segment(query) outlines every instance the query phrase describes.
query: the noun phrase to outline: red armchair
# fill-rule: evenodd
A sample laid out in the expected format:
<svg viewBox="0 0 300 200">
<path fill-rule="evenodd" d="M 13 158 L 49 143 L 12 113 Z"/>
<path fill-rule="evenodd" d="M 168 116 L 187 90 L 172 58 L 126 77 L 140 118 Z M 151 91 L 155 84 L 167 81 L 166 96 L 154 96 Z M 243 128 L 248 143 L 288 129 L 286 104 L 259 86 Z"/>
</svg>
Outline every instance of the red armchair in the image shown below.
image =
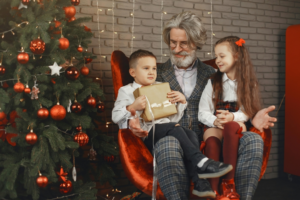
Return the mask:
<svg viewBox="0 0 300 200">
<path fill-rule="evenodd" d="M 147 194 L 151 196 L 152 192 L 153 176 L 153 157 L 152 155 L 145 146 L 143 142 L 137 137 L 128 129 L 120 129 L 118 135 L 118 141 L 120 153 L 120 158 L 124 171 L 128 178 L 138 189 Z M 133 82 L 133 78 L 129 75 L 129 66 L 128 59 L 123 52 L 117 50 L 112 53 L 111 58 L 111 63 L 115 97 L 117 97 L 119 88 L 123 86 Z M 264 161 L 263 166 L 261 172 L 261 178 L 264 173 L 266 168 L 270 150 L 271 144 L 271 133 L 270 129 L 266 130 L 262 134 L 254 128 L 250 131 L 256 132 L 261 135 L 264 140 L 265 144 L 264 149 Z M 163 194 L 158 183 L 157 195 L 157 199 L 166 199 Z M 213 58 L 213 60 L 203 61 L 205 63 L 216 68 L 215 61 Z M 200 198 L 191 194 L 191 198 L 196 199 Z M 193 182 L 191 185 L 190 192 L 193 188 Z"/>
</svg>

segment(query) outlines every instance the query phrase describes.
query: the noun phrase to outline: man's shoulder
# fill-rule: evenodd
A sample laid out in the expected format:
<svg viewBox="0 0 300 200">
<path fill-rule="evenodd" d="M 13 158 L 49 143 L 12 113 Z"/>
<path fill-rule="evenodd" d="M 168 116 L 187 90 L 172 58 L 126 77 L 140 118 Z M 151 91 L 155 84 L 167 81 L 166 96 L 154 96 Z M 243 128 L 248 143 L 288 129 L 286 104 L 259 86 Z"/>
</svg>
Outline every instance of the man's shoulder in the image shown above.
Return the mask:
<svg viewBox="0 0 300 200">
<path fill-rule="evenodd" d="M 216 69 L 211 66 L 204 63 L 199 59 L 198 60 L 198 69 L 199 67 L 202 72 L 206 72 L 211 75 L 215 73 L 216 71 Z"/>
<path fill-rule="evenodd" d="M 162 71 L 169 70 L 172 65 L 170 59 L 168 59 L 165 63 L 161 63 L 157 64 L 157 69 L 158 71 Z"/>
</svg>

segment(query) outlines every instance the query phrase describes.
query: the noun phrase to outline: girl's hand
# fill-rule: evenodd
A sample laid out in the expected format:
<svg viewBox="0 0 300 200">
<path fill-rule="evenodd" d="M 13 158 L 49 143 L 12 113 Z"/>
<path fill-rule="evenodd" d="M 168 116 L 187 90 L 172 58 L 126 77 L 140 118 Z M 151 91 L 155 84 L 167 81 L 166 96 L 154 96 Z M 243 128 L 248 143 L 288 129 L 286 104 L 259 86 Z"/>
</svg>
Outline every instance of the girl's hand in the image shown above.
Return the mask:
<svg viewBox="0 0 300 200">
<path fill-rule="evenodd" d="M 213 122 L 214 126 L 218 127 L 216 128 L 224 129 L 223 124 L 220 123 L 220 119 L 217 118 L 214 122 L 214 124 Z"/>
<path fill-rule="evenodd" d="M 184 95 L 178 91 L 173 91 L 168 93 L 167 94 L 167 98 L 173 98 L 169 101 L 173 104 L 177 102 L 184 104 L 186 103 L 186 99 Z"/>
<path fill-rule="evenodd" d="M 233 121 L 234 117 L 233 113 L 232 113 L 227 110 L 218 110 L 216 111 L 217 115 L 216 115 L 219 120 L 222 125 L 226 124 L 228 122 Z"/>
</svg>

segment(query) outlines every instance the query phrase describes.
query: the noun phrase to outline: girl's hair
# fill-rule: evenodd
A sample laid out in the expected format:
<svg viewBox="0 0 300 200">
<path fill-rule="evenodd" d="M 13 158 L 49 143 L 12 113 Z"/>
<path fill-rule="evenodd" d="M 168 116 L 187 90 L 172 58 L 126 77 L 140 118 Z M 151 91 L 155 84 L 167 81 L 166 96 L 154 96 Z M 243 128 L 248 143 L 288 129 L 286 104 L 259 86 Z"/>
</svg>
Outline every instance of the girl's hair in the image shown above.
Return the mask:
<svg viewBox="0 0 300 200">
<path fill-rule="evenodd" d="M 237 101 L 239 108 L 241 105 L 243 106 L 242 111 L 246 114 L 252 119 L 258 111 L 259 111 L 261 107 L 260 102 L 259 91 L 259 87 L 258 83 L 248 51 L 244 43 L 242 46 L 238 46 L 235 42 L 241 38 L 234 36 L 228 36 L 217 41 L 216 45 L 223 43 L 228 43 L 233 57 L 238 57 L 234 65 L 236 70 L 237 92 Z M 218 69 L 217 73 L 212 76 L 213 82 L 213 92 L 214 90 L 213 100 L 215 108 L 216 108 L 217 101 L 219 97 L 223 97 L 223 83 L 222 79 L 223 73 Z"/>
</svg>

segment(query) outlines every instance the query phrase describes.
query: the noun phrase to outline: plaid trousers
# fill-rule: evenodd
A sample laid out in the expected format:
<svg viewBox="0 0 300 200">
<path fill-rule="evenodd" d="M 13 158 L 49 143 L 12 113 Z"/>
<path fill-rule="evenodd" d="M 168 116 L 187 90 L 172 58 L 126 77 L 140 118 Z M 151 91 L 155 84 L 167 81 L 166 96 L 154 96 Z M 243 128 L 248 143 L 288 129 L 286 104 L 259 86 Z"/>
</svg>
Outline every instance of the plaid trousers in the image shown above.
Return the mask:
<svg viewBox="0 0 300 200">
<path fill-rule="evenodd" d="M 173 136 L 168 136 L 157 142 L 155 149 L 158 172 L 158 181 L 161 189 L 165 196 L 169 200 L 187 200 L 189 197 L 189 190 L 190 184 L 183 158 L 184 155 L 179 143 Z M 250 132 L 245 132 L 243 137 L 240 140 L 238 155 L 237 167 L 235 177 L 236 188 L 241 200 L 251 200 L 255 192 L 260 174 L 263 154 L 263 140 L 258 134 Z"/>
</svg>

